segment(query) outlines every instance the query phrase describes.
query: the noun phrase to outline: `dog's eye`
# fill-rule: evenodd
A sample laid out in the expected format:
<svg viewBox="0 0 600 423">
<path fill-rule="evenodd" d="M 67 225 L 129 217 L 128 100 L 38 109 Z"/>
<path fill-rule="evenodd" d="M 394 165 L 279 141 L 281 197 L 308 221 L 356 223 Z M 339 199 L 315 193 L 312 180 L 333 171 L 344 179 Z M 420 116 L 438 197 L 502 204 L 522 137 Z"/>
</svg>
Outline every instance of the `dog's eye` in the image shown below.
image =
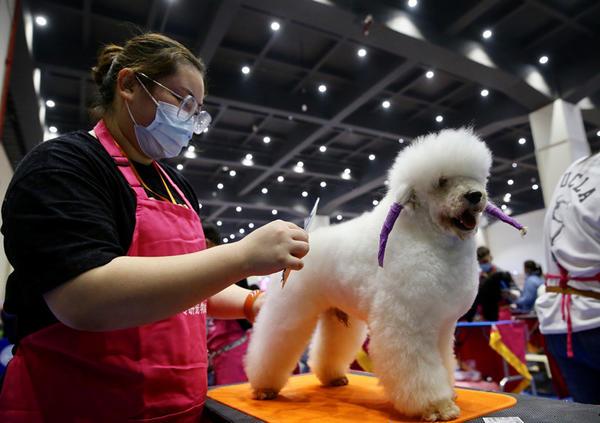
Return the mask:
<svg viewBox="0 0 600 423">
<path fill-rule="evenodd" d="M 447 184 L 448 180 L 446 178 L 442 177 L 440 177 L 438 181 L 438 185 L 440 188 L 444 188 Z"/>
</svg>

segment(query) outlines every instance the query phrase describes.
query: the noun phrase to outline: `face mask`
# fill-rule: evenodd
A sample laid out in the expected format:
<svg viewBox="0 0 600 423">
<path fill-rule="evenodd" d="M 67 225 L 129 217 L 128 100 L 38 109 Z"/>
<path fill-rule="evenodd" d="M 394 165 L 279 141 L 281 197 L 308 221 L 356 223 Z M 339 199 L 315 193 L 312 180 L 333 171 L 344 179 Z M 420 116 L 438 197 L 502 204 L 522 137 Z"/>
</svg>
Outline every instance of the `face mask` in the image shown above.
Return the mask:
<svg viewBox="0 0 600 423">
<path fill-rule="evenodd" d="M 126 101 L 126 106 L 131 118 L 134 123 L 134 129 L 138 143 L 144 154 L 153 159 L 171 158 L 177 156 L 181 151 L 189 142 L 193 135 L 194 123 L 193 119 L 183 122 L 177 119 L 178 107 L 161 101 L 157 102 L 147 90 L 146 91 L 156 104 L 156 111 L 154 120 L 147 127 L 137 124 L 130 110 L 128 103 Z M 144 85 L 140 83 L 145 90 Z"/>
<path fill-rule="evenodd" d="M 490 263 L 480 263 L 480 267 L 481 271 L 487 273 L 491 271 L 492 269 L 492 264 Z"/>
</svg>

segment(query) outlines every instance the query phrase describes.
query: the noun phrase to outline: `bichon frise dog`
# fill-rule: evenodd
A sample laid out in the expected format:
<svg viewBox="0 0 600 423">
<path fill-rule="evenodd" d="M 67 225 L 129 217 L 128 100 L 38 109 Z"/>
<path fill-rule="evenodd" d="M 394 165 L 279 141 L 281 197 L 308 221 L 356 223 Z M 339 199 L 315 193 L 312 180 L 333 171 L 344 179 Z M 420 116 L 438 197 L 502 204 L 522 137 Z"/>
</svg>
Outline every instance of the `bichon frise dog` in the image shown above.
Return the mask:
<svg viewBox="0 0 600 423">
<path fill-rule="evenodd" d="M 389 173 L 389 191 L 375 209 L 345 223 L 315 230 L 310 236 L 310 253 L 304 258 L 305 268 L 291 274 L 284 288 L 272 286 L 255 324 L 245 363 L 246 371 L 256 399 L 273 399 L 284 386 L 314 331 L 310 349 L 309 366 L 324 385 L 334 386 L 348 384 L 346 374 L 366 336 L 368 324 L 370 336 L 370 351 L 375 371 L 394 407 L 401 413 L 430 421 L 454 419 L 460 414 L 454 401 L 453 378 L 455 363 L 453 348 L 454 330 L 457 319 L 469 309 L 477 293 L 478 269 L 474 236 L 479 218 L 487 203 L 486 184 L 492 160 L 489 148 L 469 129 L 446 130 L 419 138 L 399 153 Z"/>
</svg>

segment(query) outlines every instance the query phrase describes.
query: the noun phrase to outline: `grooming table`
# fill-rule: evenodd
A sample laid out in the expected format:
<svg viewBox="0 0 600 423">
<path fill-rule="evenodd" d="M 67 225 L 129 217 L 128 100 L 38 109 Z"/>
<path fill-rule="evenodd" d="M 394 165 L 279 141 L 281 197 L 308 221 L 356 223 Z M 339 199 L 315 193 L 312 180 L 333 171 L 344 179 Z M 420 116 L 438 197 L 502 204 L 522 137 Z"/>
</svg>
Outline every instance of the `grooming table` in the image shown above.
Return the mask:
<svg viewBox="0 0 600 423">
<path fill-rule="evenodd" d="M 406 422 L 415 422 L 419 420 L 405 418 L 395 411 L 385 397 L 383 391 L 375 377 L 365 374 L 348 374 L 349 385 L 342 387 L 323 387 L 314 375 L 306 374 L 292 377 L 277 399 L 269 401 L 259 401 L 251 399 L 251 392 L 249 384 L 240 384 L 214 388 L 209 391 L 205 412 L 207 421 L 221 422 L 226 421 L 255 422 L 259 421 L 278 422 Z M 473 390 L 457 389 L 457 402 L 462 411 L 458 419 L 451 421 L 455 423 L 469 421 L 476 417 L 514 406 L 518 402 L 514 396 Z"/>
</svg>

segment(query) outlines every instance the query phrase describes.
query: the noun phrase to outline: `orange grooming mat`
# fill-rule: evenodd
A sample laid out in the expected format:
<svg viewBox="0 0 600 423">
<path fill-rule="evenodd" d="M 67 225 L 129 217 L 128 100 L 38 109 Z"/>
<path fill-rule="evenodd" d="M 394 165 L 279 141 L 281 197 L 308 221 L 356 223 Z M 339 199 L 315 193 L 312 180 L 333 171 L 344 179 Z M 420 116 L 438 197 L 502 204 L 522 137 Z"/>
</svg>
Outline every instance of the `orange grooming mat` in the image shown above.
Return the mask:
<svg viewBox="0 0 600 423">
<path fill-rule="evenodd" d="M 269 422 L 362 422 L 415 422 L 419 420 L 404 417 L 395 411 L 384 395 L 383 388 L 378 385 L 378 379 L 372 376 L 352 374 L 347 375 L 350 384 L 342 387 L 323 387 L 314 375 L 307 374 L 292 377 L 276 399 L 267 401 L 260 401 L 251 399 L 251 389 L 249 383 L 214 388 L 208 392 L 208 397 L 251 416 Z M 457 403 L 461 410 L 459 418 L 451 421 L 455 423 L 467 421 L 515 405 L 517 401 L 514 397 L 501 394 L 461 389 L 456 389 Z"/>
</svg>

